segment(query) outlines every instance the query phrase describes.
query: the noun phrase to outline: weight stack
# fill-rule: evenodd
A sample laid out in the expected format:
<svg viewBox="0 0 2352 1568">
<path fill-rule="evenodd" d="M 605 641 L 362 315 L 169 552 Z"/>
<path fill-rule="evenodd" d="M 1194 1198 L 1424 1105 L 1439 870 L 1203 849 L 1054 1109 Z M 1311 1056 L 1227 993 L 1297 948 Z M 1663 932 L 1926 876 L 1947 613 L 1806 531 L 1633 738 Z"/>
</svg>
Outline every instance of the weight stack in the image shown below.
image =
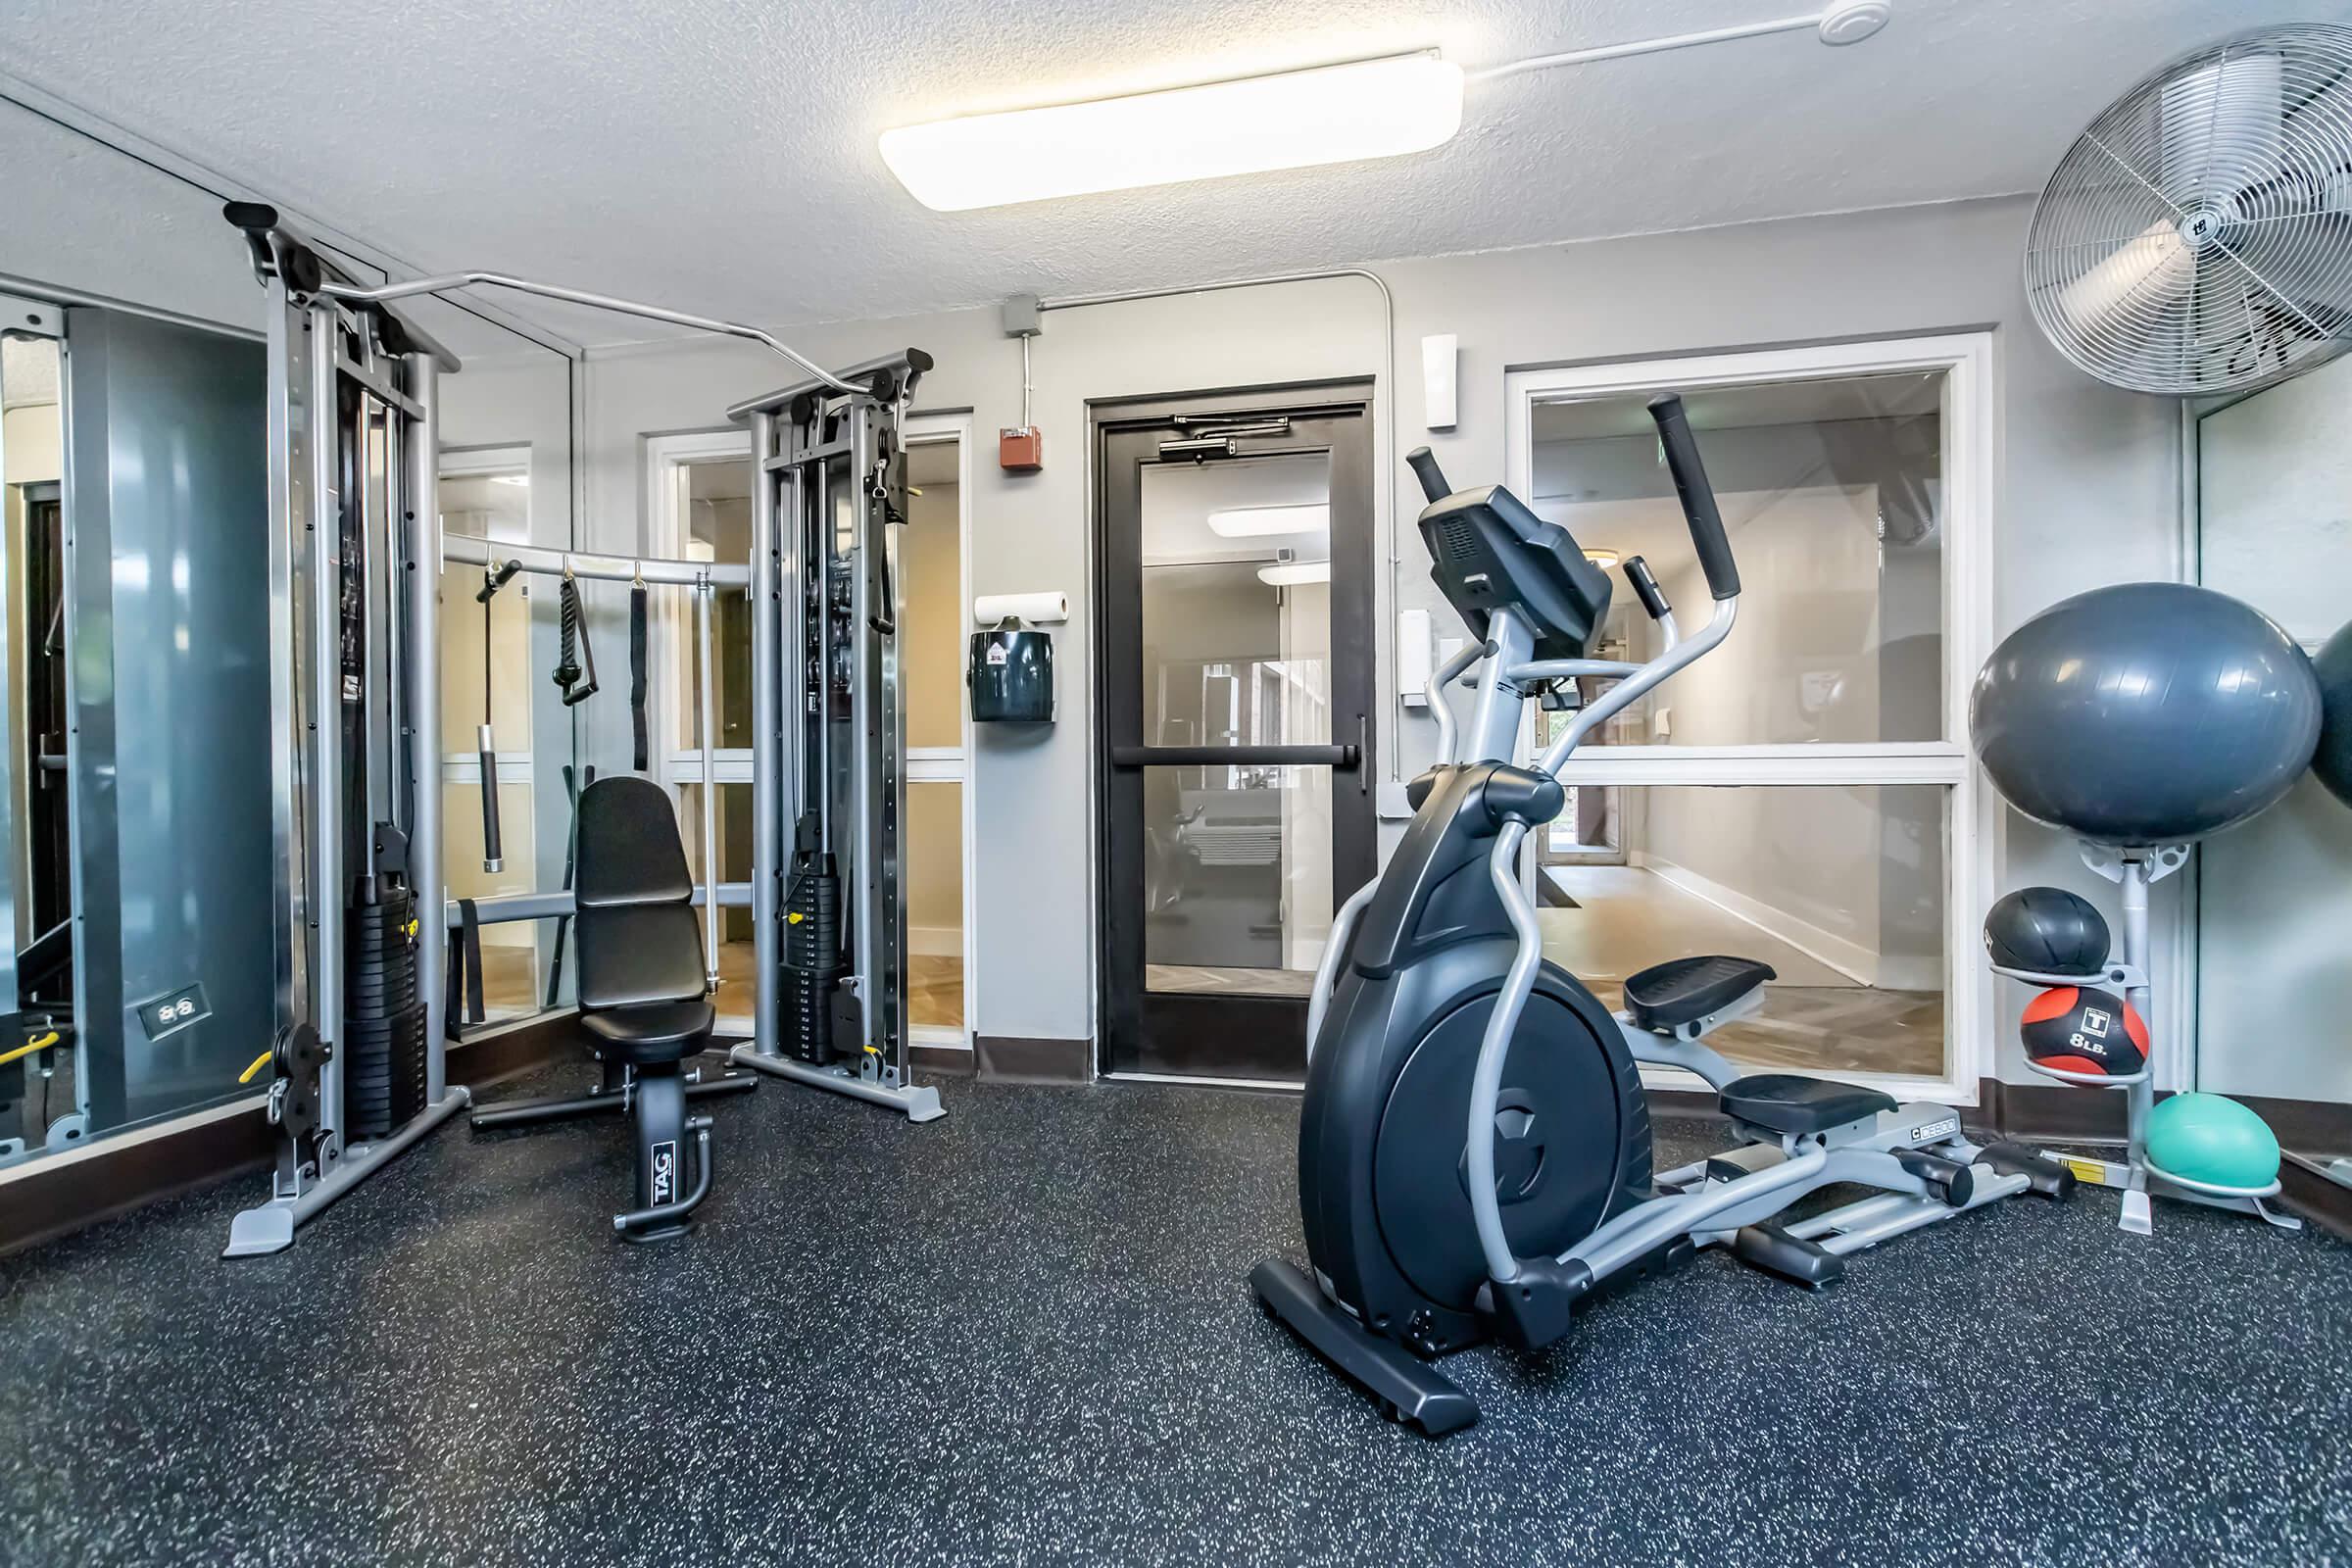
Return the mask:
<svg viewBox="0 0 2352 1568">
<path fill-rule="evenodd" d="M 832 856 L 804 850 L 796 854 L 785 915 L 784 967 L 786 1051 L 797 1059 L 823 1066 L 834 1059 L 831 999 L 840 979 L 840 887 Z"/>
<path fill-rule="evenodd" d="M 385 1136 L 423 1110 L 426 1056 L 426 1009 L 418 993 L 412 895 L 404 886 L 382 885 L 371 902 L 356 899 L 347 911 L 343 1052 L 345 1115 L 344 1140 L 347 1145 Z"/>
</svg>

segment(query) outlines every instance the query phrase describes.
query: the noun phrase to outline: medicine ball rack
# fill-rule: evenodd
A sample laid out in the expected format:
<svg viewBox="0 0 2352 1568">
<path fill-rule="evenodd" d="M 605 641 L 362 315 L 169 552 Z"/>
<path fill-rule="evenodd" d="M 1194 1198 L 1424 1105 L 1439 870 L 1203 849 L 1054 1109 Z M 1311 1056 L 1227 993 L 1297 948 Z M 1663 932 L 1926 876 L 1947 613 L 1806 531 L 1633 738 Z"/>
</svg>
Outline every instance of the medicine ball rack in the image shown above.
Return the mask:
<svg viewBox="0 0 2352 1568">
<path fill-rule="evenodd" d="M 442 872 L 439 594 L 445 564 L 688 588 L 695 595 L 705 780 L 714 779 L 710 605 L 717 589 L 746 591 L 752 600 L 755 834 L 752 883 L 719 884 L 713 811 L 702 823 L 706 954 L 715 985 L 716 907 L 752 908 L 757 970 L 754 1038 L 733 1059 L 756 1070 L 901 1110 L 914 1123 L 944 1115 L 936 1088 L 910 1083 L 897 838 L 904 803 L 896 525 L 906 520 L 903 417 L 930 356 L 912 348 L 834 374 L 760 329 L 491 272 L 461 272 L 369 287 L 348 277 L 266 205 L 232 202 L 224 215 L 242 232 L 268 302 L 272 767 L 277 877 L 272 898 L 278 1004 L 268 1111 L 280 1142 L 271 1199 L 235 1216 L 224 1256 L 264 1255 L 291 1245 L 296 1230 L 471 1102 L 467 1089 L 446 1083 L 446 929 L 461 923 Z M 729 412 L 754 425 L 759 472 L 749 560 L 743 564 L 620 558 L 443 534 L 438 508 L 437 378 L 461 366 L 392 302 L 477 284 L 500 287 L 761 343 L 809 372 L 809 378 Z M 819 887 L 831 855 L 829 952 L 804 939 L 792 976 L 782 973 L 788 908 Z M 573 911 L 565 890 L 475 900 L 476 923 L 543 919 Z M 788 888 L 782 847 L 787 804 L 798 841 L 817 851 L 801 881 Z M 788 978 L 805 1000 L 787 1032 L 781 1002 Z M 782 723 L 787 683 L 799 723 Z M 417 909 L 442 914 L 427 935 Z"/>
<path fill-rule="evenodd" d="M 2226 1187 L 2179 1176 L 2153 1164 L 2147 1153 L 2147 1122 L 2154 1105 L 2153 1053 L 2137 1073 L 2113 1075 L 2091 1074 L 2051 1067 L 2028 1057 L 2025 1064 L 2041 1075 L 2070 1085 L 2120 1091 L 2127 1096 L 2126 1159 L 2120 1162 L 2073 1153 L 2050 1153 L 2082 1181 L 2122 1192 L 2119 1228 L 2132 1235 L 2153 1234 L 2151 1194 L 2256 1215 L 2282 1230 L 2301 1230 L 2302 1220 L 2269 1207 L 2265 1200 L 2281 1193 L 2278 1179 L 2258 1188 Z M 2143 1019 L 2151 1017 L 2152 991 L 2148 971 L 2148 889 L 2186 863 L 2191 848 L 2184 844 L 2121 849 L 2085 841 L 2078 846 L 2085 867 L 2121 888 L 2123 954 L 2111 956 L 2096 976 L 2029 970 L 1992 964 L 1994 974 L 2043 987 L 2075 987 L 2093 977 L 2122 994 Z"/>
</svg>

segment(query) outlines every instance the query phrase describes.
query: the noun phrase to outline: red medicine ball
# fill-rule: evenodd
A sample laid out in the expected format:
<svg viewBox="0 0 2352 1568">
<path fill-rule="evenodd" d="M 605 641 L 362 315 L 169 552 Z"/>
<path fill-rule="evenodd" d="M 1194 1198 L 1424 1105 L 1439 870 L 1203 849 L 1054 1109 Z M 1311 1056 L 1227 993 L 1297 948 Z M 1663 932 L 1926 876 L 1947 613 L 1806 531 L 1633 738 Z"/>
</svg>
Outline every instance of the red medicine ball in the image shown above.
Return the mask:
<svg viewBox="0 0 2352 1568">
<path fill-rule="evenodd" d="M 2042 992 L 2025 1008 L 2021 1029 L 2025 1050 L 2035 1062 L 2061 1071 L 2107 1076 L 2132 1076 L 2145 1068 L 2150 1048 L 2147 1027 L 2128 1000 L 2108 991 L 2085 987 L 2059 987 Z"/>
</svg>

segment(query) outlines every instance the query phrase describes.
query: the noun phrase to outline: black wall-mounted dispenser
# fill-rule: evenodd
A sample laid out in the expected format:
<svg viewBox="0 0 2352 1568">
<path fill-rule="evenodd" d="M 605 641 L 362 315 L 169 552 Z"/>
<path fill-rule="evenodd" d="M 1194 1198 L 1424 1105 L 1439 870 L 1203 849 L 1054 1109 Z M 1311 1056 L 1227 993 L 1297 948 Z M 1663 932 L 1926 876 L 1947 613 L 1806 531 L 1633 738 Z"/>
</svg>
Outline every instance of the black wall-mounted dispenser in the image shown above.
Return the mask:
<svg viewBox="0 0 2352 1568">
<path fill-rule="evenodd" d="M 1007 616 L 992 629 L 971 633 L 966 676 L 974 721 L 1052 723 L 1055 715 L 1052 633 L 1023 626 L 1017 617 Z"/>
</svg>

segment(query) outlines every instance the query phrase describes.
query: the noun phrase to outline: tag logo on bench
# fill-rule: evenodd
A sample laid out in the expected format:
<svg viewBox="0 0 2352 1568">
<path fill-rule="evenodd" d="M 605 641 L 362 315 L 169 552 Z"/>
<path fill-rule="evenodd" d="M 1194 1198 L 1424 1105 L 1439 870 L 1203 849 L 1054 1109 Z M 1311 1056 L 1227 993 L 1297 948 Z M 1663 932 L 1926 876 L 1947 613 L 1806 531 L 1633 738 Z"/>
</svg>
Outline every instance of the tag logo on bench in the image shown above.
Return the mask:
<svg viewBox="0 0 2352 1568">
<path fill-rule="evenodd" d="M 660 1205 L 674 1201 L 676 1198 L 677 1145 L 674 1141 L 666 1141 L 653 1146 L 652 1162 L 651 1204 Z"/>
</svg>

